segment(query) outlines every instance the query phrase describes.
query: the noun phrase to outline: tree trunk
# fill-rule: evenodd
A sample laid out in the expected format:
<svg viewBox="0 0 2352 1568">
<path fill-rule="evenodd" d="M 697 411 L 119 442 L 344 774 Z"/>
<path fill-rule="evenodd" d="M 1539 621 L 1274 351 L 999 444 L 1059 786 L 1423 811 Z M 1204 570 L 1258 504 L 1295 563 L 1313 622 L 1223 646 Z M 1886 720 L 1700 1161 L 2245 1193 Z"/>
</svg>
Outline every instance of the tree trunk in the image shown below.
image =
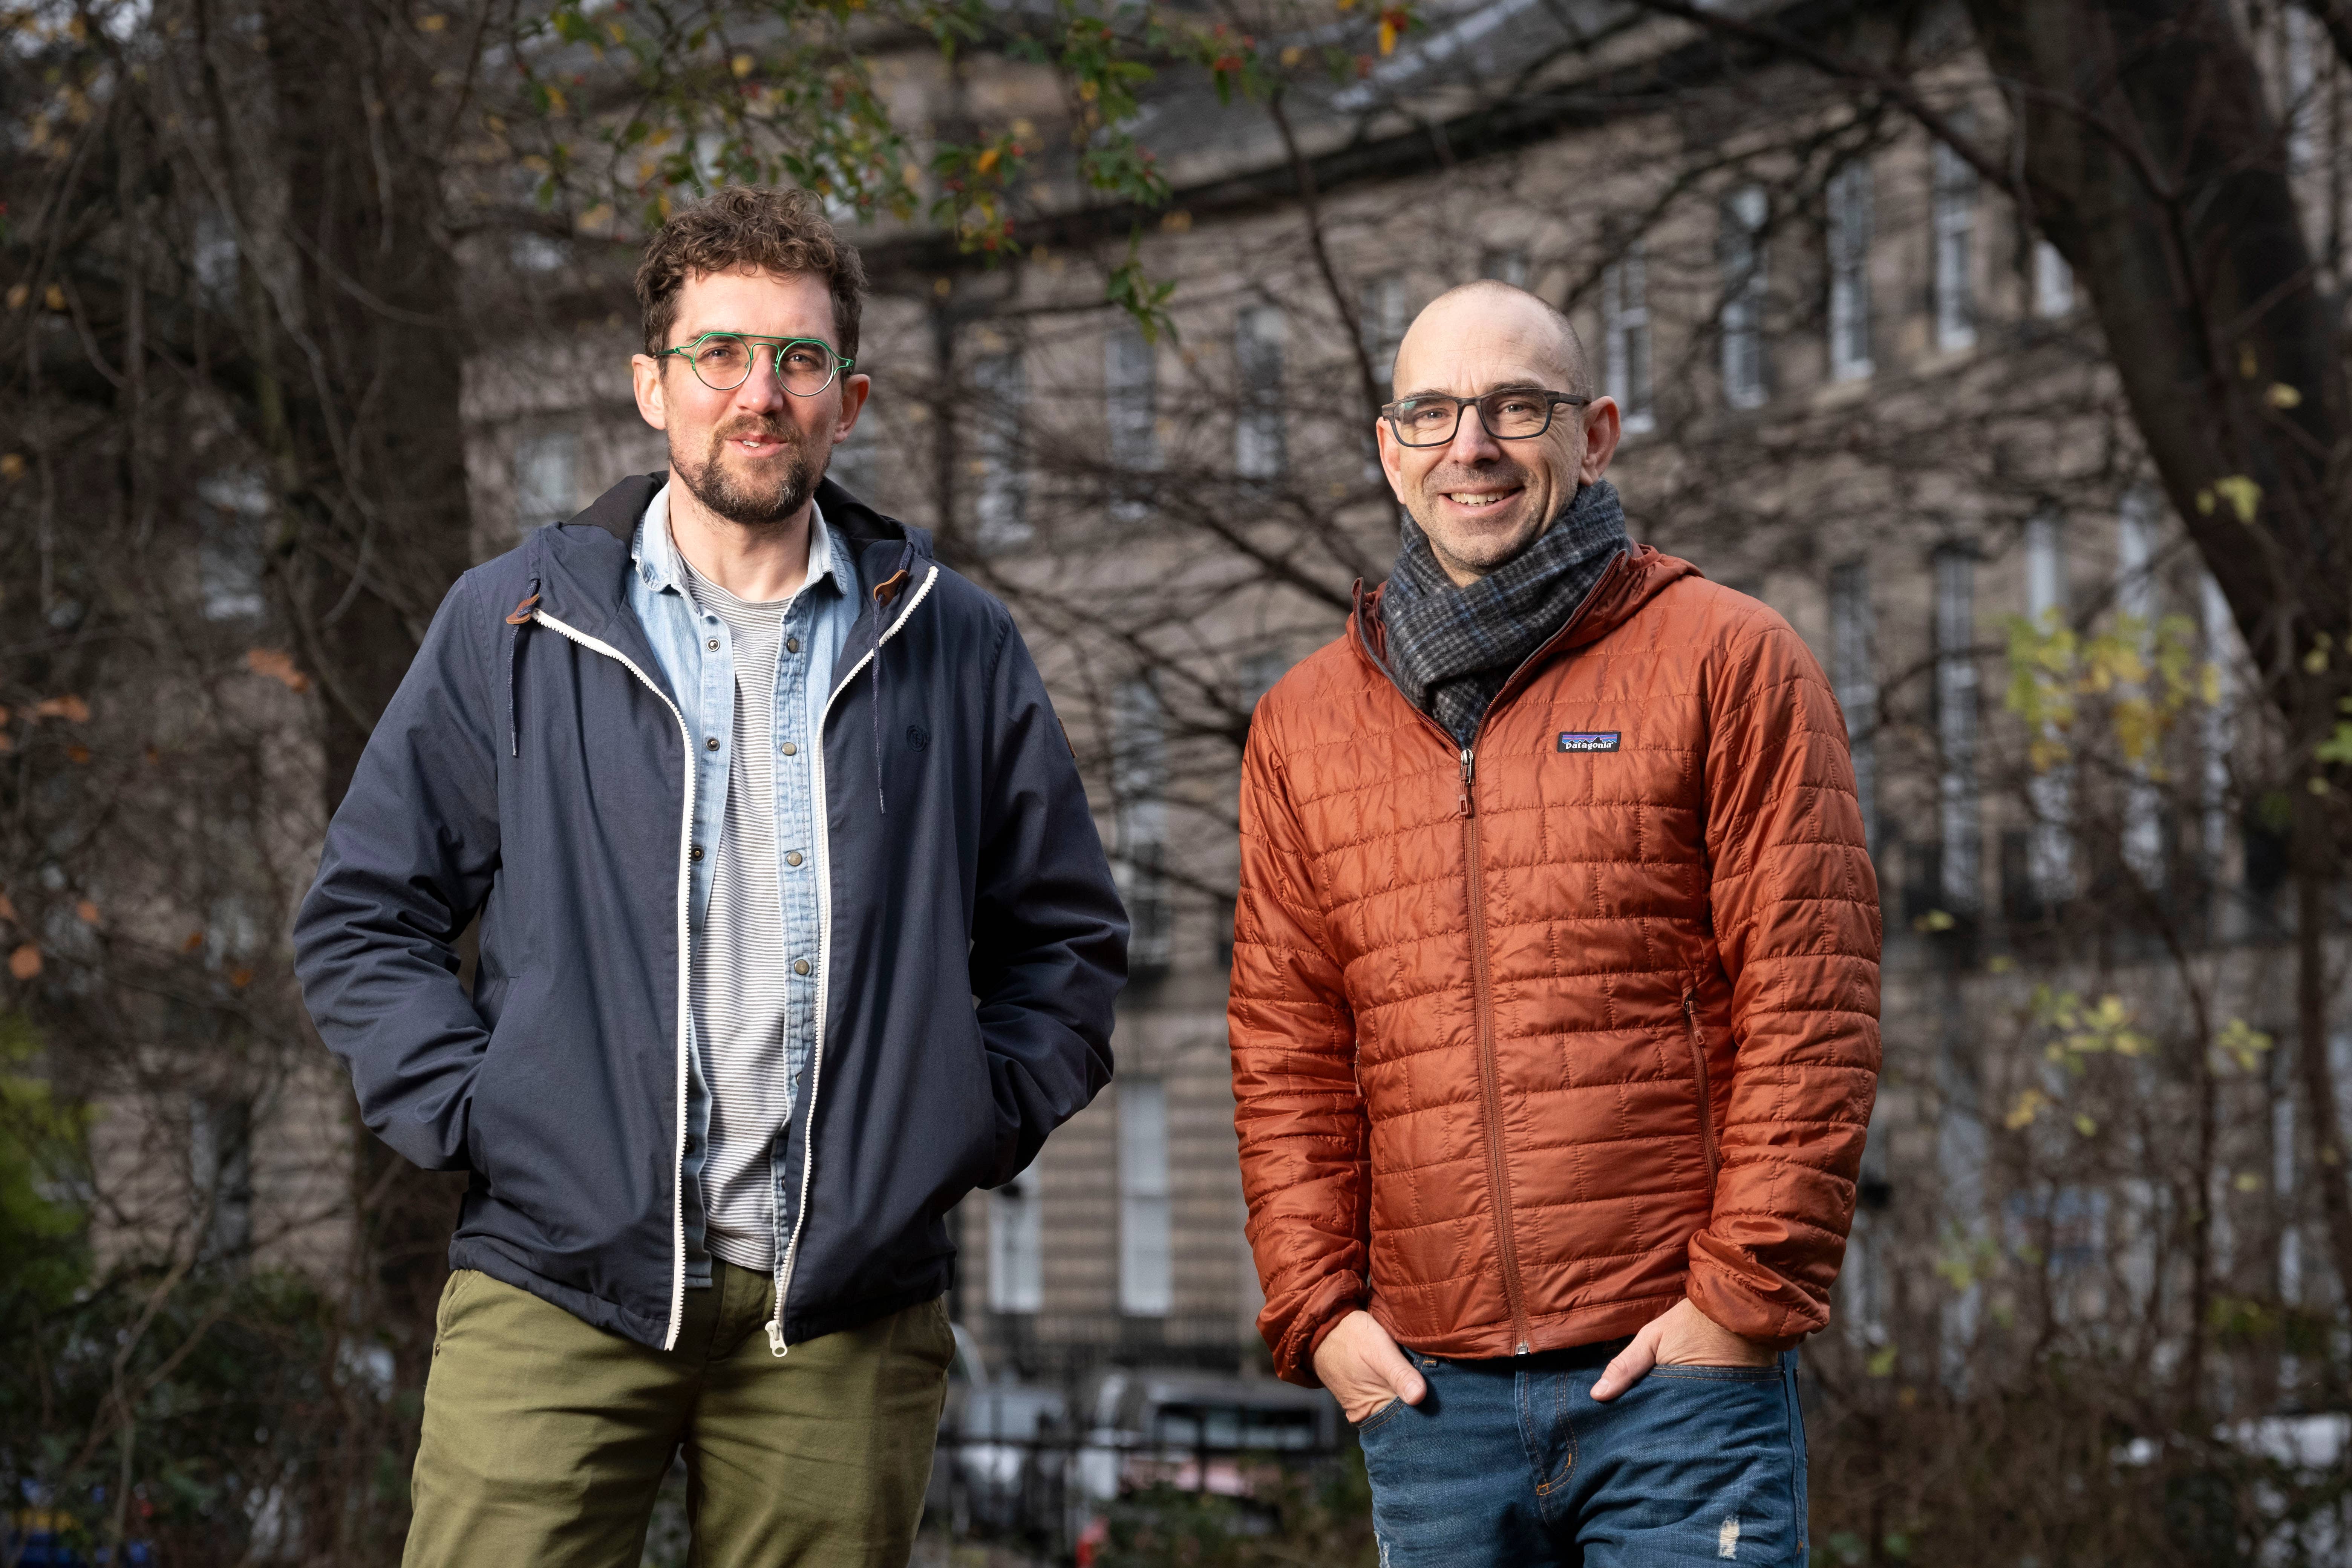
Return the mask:
<svg viewBox="0 0 2352 1568">
<path fill-rule="evenodd" d="M 357 0 L 264 0 L 290 246 L 299 279 L 299 320 L 277 320 L 267 367 L 284 395 L 273 480 L 278 520 L 272 565 L 278 598 L 296 633 L 299 656 L 321 688 L 324 804 L 331 814 L 346 791 L 373 724 L 404 677 L 436 605 L 472 553 L 461 405 L 465 328 L 457 261 L 445 228 L 443 145 L 451 96 L 436 85 L 433 49 L 400 8 Z M 393 1355 L 392 1429 L 383 1436 L 404 1477 L 414 1452 L 415 1415 L 430 1359 L 434 1319 L 461 1180 L 417 1170 L 354 1122 L 355 1299 L 346 1308 Z M 382 1543 L 361 1540 L 353 1547 L 373 1555 Z"/>
</svg>

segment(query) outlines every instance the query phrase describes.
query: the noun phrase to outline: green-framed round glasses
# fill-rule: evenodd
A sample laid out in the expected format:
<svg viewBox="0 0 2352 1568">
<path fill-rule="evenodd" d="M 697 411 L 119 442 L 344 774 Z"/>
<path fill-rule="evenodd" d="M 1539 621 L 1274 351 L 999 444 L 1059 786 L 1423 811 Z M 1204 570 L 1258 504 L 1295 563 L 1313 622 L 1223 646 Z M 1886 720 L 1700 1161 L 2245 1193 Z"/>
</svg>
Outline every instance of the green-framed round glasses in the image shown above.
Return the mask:
<svg viewBox="0 0 2352 1568">
<path fill-rule="evenodd" d="M 840 355 L 821 339 L 775 338 L 724 331 L 709 331 L 683 345 L 664 350 L 662 354 L 685 357 L 704 384 L 716 391 L 733 391 L 748 380 L 761 349 L 773 348 L 778 380 L 787 392 L 803 398 L 818 395 L 831 384 L 838 374 L 853 367 L 856 361 Z"/>
</svg>

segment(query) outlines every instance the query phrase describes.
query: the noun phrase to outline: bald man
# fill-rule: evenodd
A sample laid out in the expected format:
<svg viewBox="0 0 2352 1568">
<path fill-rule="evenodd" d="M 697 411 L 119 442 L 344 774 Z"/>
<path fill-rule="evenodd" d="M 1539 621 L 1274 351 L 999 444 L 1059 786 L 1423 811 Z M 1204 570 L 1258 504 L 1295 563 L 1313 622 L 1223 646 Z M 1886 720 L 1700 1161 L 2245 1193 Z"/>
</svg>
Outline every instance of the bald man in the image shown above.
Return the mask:
<svg viewBox="0 0 2352 1568">
<path fill-rule="evenodd" d="M 1376 432 L 1384 471 L 1408 515 L 1394 571 L 1358 604 L 1343 636 L 1286 675 L 1258 706 L 1245 752 L 1230 1029 L 1249 1231 L 1267 1303 L 1259 1321 L 1281 1376 L 1329 1389 L 1361 1436 L 1383 1568 L 1806 1563 L 1805 1473 L 1794 1346 L 1826 1323 L 1876 1080 L 1879 915 L 1842 716 L 1815 660 L 1779 615 L 1629 536 L 1608 468 L 1621 433 L 1613 400 L 1594 394 L 1570 323 L 1536 296 L 1489 281 L 1437 299 L 1407 332 Z"/>
</svg>

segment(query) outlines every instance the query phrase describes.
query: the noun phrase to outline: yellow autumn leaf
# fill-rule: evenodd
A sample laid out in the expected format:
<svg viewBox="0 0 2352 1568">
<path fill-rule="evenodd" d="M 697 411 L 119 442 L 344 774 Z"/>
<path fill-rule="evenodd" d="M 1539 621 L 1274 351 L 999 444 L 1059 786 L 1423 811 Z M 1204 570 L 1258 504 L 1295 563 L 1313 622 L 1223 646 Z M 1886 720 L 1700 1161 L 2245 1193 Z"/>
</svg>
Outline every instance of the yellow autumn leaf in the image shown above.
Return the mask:
<svg viewBox="0 0 2352 1568">
<path fill-rule="evenodd" d="M 984 150 L 979 156 L 975 163 L 976 171 L 983 175 L 992 172 L 1001 159 L 1001 149 L 992 146 Z"/>
<path fill-rule="evenodd" d="M 2214 492 L 2230 503 L 2242 523 L 2252 524 L 2263 494 L 2262 487 L 2248 476 L 2233 475 L 2216 480 L 2213 487 Z"/>
<path fill-rule="evenodd" d="M 2019 1094 L 2004 1118 L 2004 1126 L 2010 1131 L 2018 1131 L 2029 1126 L 2035 1121 L 2042 1110 L 2051 1103 L 2049 1097 L 2038 1089 L 2029 1088 Z"/>
<path fill-rule="evenodd" d="M 545 89 L 552 113 L 562 114 L 568 112 L 568 105 L 566 98 L 560 89 L 551 84 L 546 86 Z"/>
<path fill-rule="evenodd" d="M 26 468 L 26 461 L 21 454 L 12 452 L 0 456 L 0 479 L 12 482 L 22 477 Z"/>
<path fill-rule="evenodd" d="M 1384 57 L 1393 52 L 1398 37 L 1398 31 L 1394 22 L 1383 16 L 1379 26 L 1378 41 L 1379 52 Z"/>
<path fill-rule="evenodd" d="M 747 77 L 752 70 L 755 63 L 752 56 L 747 53 L 740 53 L 731 58 L 730 68 L 733 75 L 739 79 Z"/>
<path fill-rule="evenodd" d="M 29 287 L 20 283 L 11 287 L 6 292 L 5 300 L 7 309 L 13 311 L 22 307 L 29 296 Z"/>
<path fill-rule="evenodd" d="M 447 19 L 446 16 L 436 13 L 429 13 L 418 17 L 417 26 L 419 30 L 429 34 L 439 33 L 446 28 Z"/>
<path fill-rule="evenodd" d="M 2242 344 L 2239 355 L 2239 367 L 2242 377 L 2250 380 L 2257 374 L 2259 366 L 2256 353 L 2251 344 Z"/>
<path fill-rule="evenodd" d="M 60 285 L 51 284 L 45 289 L 44 303 L 50 311 L 62 312 L 67 309 L 66 296 Z"/>
<path fill-rule="evenodd" d="M 2273 383 L 2267 391 L 2265 400 L 2272 407 L 2284 410 L 2297 407 L 2303 400 L 2300 391 L 2293 385 L 2284 383 Z"/>
</svg>

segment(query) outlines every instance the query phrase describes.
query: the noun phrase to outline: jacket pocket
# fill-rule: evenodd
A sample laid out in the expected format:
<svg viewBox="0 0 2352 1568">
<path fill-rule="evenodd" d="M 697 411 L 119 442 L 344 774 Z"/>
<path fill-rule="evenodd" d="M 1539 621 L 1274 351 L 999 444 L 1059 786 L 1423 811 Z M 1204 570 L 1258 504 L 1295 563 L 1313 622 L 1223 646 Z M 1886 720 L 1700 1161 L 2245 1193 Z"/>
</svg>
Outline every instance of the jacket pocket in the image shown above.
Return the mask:
<svg viewBox="0 0 2352 1568">
<path fill-rule="evenodd" d="M 1694 1065 L 1697 1112 L 1707 1173 L 1709 1195 L 1713 1195 L 1720 1164 L 1705 1043 L 1696 1017 L 1695 992 L 1685 990 L 1681 1002 L 1685 1019 L 1687 1038 Z"/>
</svg>

